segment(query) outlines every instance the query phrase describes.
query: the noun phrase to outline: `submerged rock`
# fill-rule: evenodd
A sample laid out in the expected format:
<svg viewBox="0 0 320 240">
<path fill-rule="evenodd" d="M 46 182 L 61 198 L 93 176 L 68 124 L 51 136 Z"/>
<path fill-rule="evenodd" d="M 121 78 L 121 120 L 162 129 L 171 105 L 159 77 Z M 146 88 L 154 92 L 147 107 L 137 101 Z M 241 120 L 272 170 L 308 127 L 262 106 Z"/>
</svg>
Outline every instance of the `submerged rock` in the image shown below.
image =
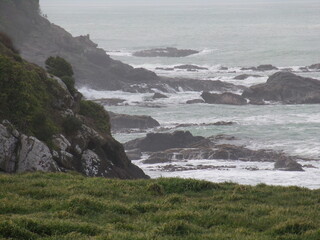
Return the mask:
<svg viewBox="0 0 320 240">
<path fill-rule="evenodd" d="M 315 79 L 302 77 L 289 72 L 278 72 L 269 77 L 266 83 L 262 84 L 255 85 L 251 87 L 243 92 L 242 97 L 250 99 L 250 101 L 272 101 L 279 102 L 287 104 L 303 104 L 320 103 L 320 81 Z"/>
<path fill-rule="evenodd" d="M 199 51 L 187 49 L 181 49 L 173 48 L 167 47 L 169 48 L 159 48 L 147 50 L 138 51 L 133 53 L 133 56 L 140 57 L 184 57 L 195 54 L 199 53 Z"/>
<path fill-rule="evenodd" d="M 213 104 L 219 104 L 238 105 L 246 105 L 247 103 L 246 99 L 239 95 L 227 92 L 222 94 L 215 94 L 207 92 L 203 92 L 201 96 L 204 100 L 206 103 Z"/>
</svg>

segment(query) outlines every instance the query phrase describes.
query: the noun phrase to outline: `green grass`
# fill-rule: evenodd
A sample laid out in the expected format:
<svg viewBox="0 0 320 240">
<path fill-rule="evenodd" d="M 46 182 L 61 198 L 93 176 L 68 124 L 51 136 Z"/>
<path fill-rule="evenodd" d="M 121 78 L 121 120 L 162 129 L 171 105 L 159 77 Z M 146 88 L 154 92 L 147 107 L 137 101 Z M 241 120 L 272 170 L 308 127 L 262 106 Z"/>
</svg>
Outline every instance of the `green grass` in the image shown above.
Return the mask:
<svg viewBox="0 0 320 240">
<path fill-rule="evenodd" d="M 0 175 L 0 239 L 37 239 L 58 240 L 62 239 L 133 240 L 152 239 L 171 240 L 175 239 L 194 240 L 212 239 L 221 240 L 227 239 L 234 240 L 320 240 L 320 190 L 311 190 L 295 187 L 279 187 L 260 185 L 255 187 L 226 183 L 218 184 L 195 180 L 167 179 L 126 181 L 97 178 L 86 178 L 77 174 L 32 173 L 19 175 Z"/>
</svg>

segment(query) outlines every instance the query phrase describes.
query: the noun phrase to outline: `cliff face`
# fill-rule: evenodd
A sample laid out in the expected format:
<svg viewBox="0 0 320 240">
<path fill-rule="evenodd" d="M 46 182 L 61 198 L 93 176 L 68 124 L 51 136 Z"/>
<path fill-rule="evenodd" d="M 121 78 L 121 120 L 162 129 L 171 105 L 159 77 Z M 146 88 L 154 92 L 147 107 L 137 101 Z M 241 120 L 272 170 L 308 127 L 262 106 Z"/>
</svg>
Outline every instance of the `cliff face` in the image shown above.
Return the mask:
<svg viewBox="0 0 320 240">
<path fill-rule="evenodd" d="M 66 59 L 73 65 L 78 86 L 87 85 L 93 88 L 100 89 L 119 90 L 139 82 L 151 83 L 158 80 L 158 76 L 152 72 L 142 69 L 135 69 L 128 65 L 112 59 L 107 55 L 103 49 L 97 48 L 97 45 L 90 40 L 88 36 L 74 37 L 63 29 L 58 26 L 51 23 L 45 18 L 41 16 L 39 8 L 39 0 L 0 0 L 0 31 L 6 32 L 12 39 L 24 58 L 29 61 L 37 64 L 43 66 L 46 59 L 50 56 L 54 56 L 58 55 Z"/>
<path fill-rule="evenodd" d="M 89 101 L 83 101 L 80 93 L 75 90 L 70 91 L 61 79 L 48 74 L 45 70 L 24 60 L 13 50 L 10 41 L 0 33 L 0 171 L 11 173 L 33 171 L 77 171 L 89 176 L 95 176 L 130 179 L 139 178 L 147 178 L 143 171 L 131 163 L 125 153 L 122 145 L 111 136 L 109 118 L 107 112 L 99 105 Z"/>
</svg>

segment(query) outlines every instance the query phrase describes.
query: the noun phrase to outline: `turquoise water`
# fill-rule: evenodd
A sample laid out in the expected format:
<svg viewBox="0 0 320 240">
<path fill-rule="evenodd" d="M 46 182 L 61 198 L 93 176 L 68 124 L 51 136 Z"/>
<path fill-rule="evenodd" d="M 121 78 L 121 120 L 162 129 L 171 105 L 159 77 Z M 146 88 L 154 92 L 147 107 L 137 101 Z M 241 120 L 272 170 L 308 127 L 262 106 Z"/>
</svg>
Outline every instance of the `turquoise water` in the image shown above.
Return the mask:
<svg viewBox="0 0 320 240">
<path fill-rule="evenodd" d="M 320 1 L 310 0 L 297 1 L 293 0 L 250 0 L 245 1 L 227 0 L 223 1 L 207 0 L 179 0 L 166 1 L 150 0 L 99 0 L 81 1 L 67 0 L 63 1 L 41 0 L 42 9 L 54 23 L 62 26 L 75 35 L 90 34 L 93 40 L 101 47 L 109 51 L 121 51 L 121 53 L 116 53 L 114 57 L 130 64 L 139 65 L 147 64 L 168 65 L 180 63 L 191 63 L 201 65 L 208 65 L 245 66 L 269 63 L 279 66 L 308 65 L 313 63 L 320 62 Z M 135 50 L 147 49 L 155 47 L 172 47 L 204 50 L 203 54 L 193 56 L 182 59 L 153 58 L 147 59 L 136 58 L 128 55 Z"/>
</svg>

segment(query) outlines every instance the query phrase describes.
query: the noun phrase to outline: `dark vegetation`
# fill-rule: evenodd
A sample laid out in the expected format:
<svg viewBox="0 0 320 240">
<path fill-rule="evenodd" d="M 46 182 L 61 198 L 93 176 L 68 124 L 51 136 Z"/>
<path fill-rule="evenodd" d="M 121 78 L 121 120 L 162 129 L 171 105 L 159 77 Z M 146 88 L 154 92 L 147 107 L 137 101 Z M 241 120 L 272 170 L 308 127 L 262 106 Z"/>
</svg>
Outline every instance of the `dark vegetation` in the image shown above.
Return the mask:
<svg viewBox="0 0 320 240">
<path fill-rule="evenodd" d="M 73 70 L 71 65 L 67 61 L 60 57 L 50 57 L 46 62 L 46 66 L 52 77 L 48 76 L 46 71 L 36 65 L 26 62 L 18 55 L 10 38 L 5 33 L 0 33 L 0 121 L 6 119 L 10 121 L 17 129 L 26 134 L 34 136 L 50 145 L 54 134 L 62 132 L 71 135 L 81 128 L 82 121 L 86 120 L 86 124 L 90 126 L 96 124 L 97 128 L 107 134 L 110 134 L 109 118 L 108 114 L 102 107 L 97 104 L 85 101 L 80 101 L 81 95 L 76 90 L 74 86 Z M 72 110 L 77 114 L 84 114 L 83 118 L 74 116 L 70 117 L 61 118 L 61 112 L 68 107 L 73 108 Z M 69 101 L 71 106 L 60 106 L 61 101 L 71 94 L 74 99 Z M 66 85 L 70 93 L 66 92 L 53 77 L 53 75 L 60 78 Z"/>
<path fill-rule="evenodd" d="M 162 239 L 167 240 L 179 239 L 194 240 L 210 239 L 221 240 L 229 239 L 246 240 L 320 240 L 319 199 L 320 190 L 311 190 L 295 187 L 274 187 L 261 184 L 255 187 L 227 183 L 217 184 L 203 181 L 176 179 L 166 179 L 127 181 L 98 178 L 88 178 L 75 174 L 54 174 L 34 173 L 21 175 L 0 175 L 0 238 L 7 239 L 41 239 L 52 240 L 71 239 L 138 240 Z"/>
</svg>

